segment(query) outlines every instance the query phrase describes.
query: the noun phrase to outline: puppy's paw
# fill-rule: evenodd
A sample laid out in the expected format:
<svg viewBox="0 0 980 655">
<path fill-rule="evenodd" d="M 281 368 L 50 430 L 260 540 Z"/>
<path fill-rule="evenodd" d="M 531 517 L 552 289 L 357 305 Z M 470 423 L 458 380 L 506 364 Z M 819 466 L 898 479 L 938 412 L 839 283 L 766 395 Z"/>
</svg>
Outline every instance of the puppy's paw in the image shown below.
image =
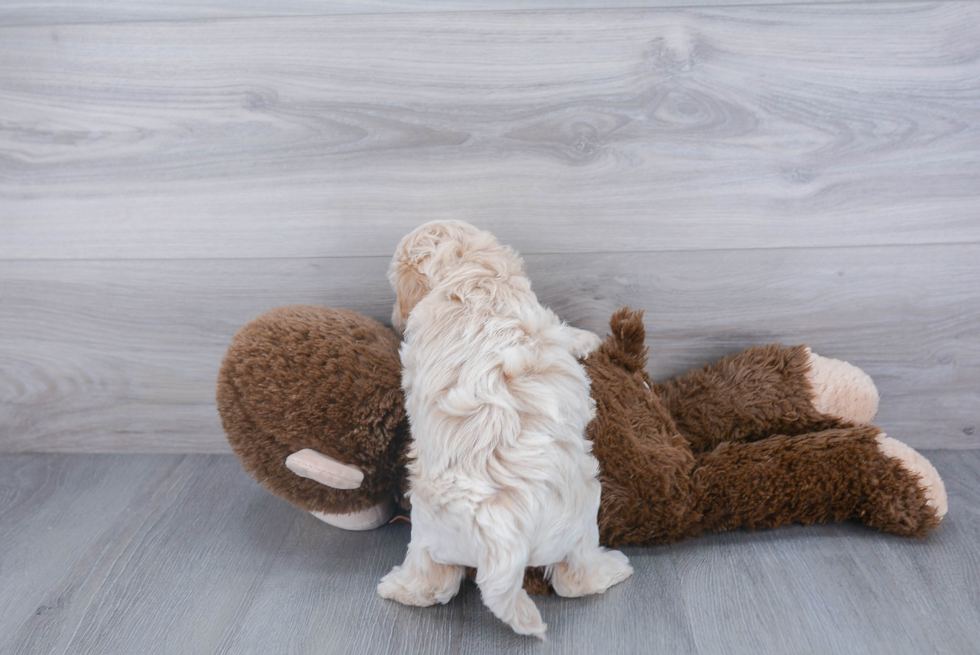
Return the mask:
<svg viewBox="0 0 980 655">
<path fill-rule="evenodd" d="M 595 556 L 591 557 L 587 563 L 574 569 L 564 562 L 554 565 L 551 582 L 557 594 L 566 597 L 574 597 L 592 594 L 603 593 L 614 585 L 628 578 L 634 572 L 627 558 L 621 551 L 600 549 Z"/>
<path fill-rule="evenodd" d="M 948 501 L 944 484 L 937 471 L 928 459 L 909 446 L 882 433 L 877 436 L 878 449 L 881 453 L 889 457 L 899 460 L 904 468 L 911 473 L 919 477 L 919 486 L 926 498 L 926 505 L 933 509 L 937 518 L 942 519 L 948 511 Z"/>
<path fill-rule="evenodd" d="M 805 375 L 813 390 L 812 406 L 821 413 L 855 425 L 867 425 L 872 421 L 878 410 L 879 393 L 872 379 L 861 369 L 844 361 L 826 358 L 809 352 L 809 369 Z"/>
<path fill-rule="evenodd" d="M 412 553 L 410 549 L 405 564 L 396 567 L 380 581 L 377 589 L 381 597 L 395 600 L 404 604 L 418 606 L 428 606 L 438 603 L 446 603 L 455 596 L 458 591 L 465 571 L 461 566 L 441 564 L 433 561 L 426 551 Z"/>
<path fill-rule="evenodd" d="M 439 602 L 434 594 L 420 587 L 416 578 L 409 573 L 404 566 L 396 566 L 390 573 L 383 577 L 377 588 L 378 594 L 383 598 L 394 600 L 403 604 L 423 607 L 433 605 Z"/>
<path fill-rule="evenodd" d="M 609 588 L 629 578 L 633 574 L 633 570 L 626 555 L 619 551 L 615 550 L 608 550 L 603 553 L 603 565 L 602 570 L 606 579 L 603 580 L 601 593 L 605 591 Z"/>
<path fill-rule="evenodd" d="M 536 637 L 544 641 L 547 627 L 542 618 L 538 609 L 527 593 L 521 590 L 514 603 L 510 616 L 501 617 L 516 633 Z"/>
<path fill-rule="evenodd" d="M 572 355 L 579 359 L 585 358 L 592 352 L 600 347 L 603 341 L 601 337 L 592 332 L 576 328 L 570 328 L 573 332 L 573 339 L 570 351 Z"/>
</svg>

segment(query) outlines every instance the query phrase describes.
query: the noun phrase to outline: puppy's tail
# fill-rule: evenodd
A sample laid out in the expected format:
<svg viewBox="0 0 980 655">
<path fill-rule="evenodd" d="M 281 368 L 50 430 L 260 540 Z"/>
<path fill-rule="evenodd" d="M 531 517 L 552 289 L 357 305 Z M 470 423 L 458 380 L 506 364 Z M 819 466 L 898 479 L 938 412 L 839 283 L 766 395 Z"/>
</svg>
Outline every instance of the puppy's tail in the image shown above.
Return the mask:
<svg viewBox="0 0 980 655">
<path fill-rule="evenodd" d="M 505 492 L 486 503 L 478 510 L 476 520 L 479 532 L 477 582 L 485 605 L 499 618 L 508 624 L 518 634 L 535 636 L 545 641 L 546 626 L 537 608 L 522 586 L 530 552 L 530 545 L 523 531 L 519 508 L 520 502 Z"/>
</svg>

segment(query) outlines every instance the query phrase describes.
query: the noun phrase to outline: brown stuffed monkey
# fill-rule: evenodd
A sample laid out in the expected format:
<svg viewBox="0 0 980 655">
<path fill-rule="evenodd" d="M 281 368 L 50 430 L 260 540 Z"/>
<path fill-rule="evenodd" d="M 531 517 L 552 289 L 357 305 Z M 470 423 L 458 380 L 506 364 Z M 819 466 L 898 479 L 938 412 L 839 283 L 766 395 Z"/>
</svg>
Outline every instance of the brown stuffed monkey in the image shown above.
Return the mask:
<svg viewBox="0 0 980 655">
<path fill-rule="evenodd" d="M 872 380 L 852 364 L 817 356 L 806 347 L 758 346 L 663 383 L 653 383 L 647 374 L 642 313 L 625 308 L 613 314 L 604 344 L 584 361 L 598 411 L 587 431 L 601 468 L 600 543 L 610 546 L 665 544 L 709 532 L 745 527 L 750 529 L 857 519 L 872 527 L 901 535 L 920 536 L 938 526 L 947 509 L 945 487 L 934 467 L 922 455 L 871 425 L 879 400 Z M 353 311 L 295 305 L 270 311 L 244 327 L 235 337 L 222 364 L 218 382 L 217 402 L 227 437 L 246 470 L 273 493 L 333 525 L 347 529 L 370 529 L 385 523 L 399 506 L 407 510 L 405 456 L 409 434 L 400 382 L 399 339 L 392 330 Z M 539 571 L 525 579 L 529 591 L 547 591 Z"/>
</svg>

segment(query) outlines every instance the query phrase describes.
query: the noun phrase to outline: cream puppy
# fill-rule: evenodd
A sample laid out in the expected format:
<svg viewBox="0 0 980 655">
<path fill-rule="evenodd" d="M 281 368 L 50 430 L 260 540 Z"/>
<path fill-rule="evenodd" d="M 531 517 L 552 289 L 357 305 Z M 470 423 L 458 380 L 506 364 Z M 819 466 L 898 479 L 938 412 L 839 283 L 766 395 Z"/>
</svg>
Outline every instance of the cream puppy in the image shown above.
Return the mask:
<svg viewBox="0 0 980 655">
<path fill-rule="evenodd" d="M 522 259 L 490 234 L 458 220 L 426 223 L 400 241 L 388 273 L 397 295 L 392 322 L 404 335 L 401 354 L 406 405 L 413 437 L 408 468 L 412 509 L 412 536 L 405 561 L 382 579 L 377 590 L 384 597 L 420 607 L 449 601 L 457 592 L 466 566 L 477 567 L 477 581 L 485 605 L 518 633 L 543 637 L 546 625 L 522 585 L 526 566 L 544 566 L 555 592 L 566 597 L 602 592 L 633 573 L 624 554 L 599 547 L 597 520 L 600 492 L 598 464 L 584 435 L 594 412 L 587 375 L 578 361 L 602 343 L 595 334 L 564 325 L 553 312 L 539 304 L 524 273 Z"/>
</svg>

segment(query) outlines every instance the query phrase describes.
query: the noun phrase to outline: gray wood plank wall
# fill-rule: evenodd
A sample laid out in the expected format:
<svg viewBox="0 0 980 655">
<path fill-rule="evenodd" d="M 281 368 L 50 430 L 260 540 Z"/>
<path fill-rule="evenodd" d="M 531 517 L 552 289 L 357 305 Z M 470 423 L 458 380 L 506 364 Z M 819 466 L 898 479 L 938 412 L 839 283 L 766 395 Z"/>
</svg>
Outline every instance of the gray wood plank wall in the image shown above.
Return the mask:
<svg viewBox="0 0 980 655">
<path fill-rule="evenodd" d="M 189 3 L 184 0 L 156 0 L 150 3 L 139 0 L 89 0 L 67 3 L 57 0 L 1 0 L 0 5 L 0 25 L 42 25 L 144 21 L 158 21 L 357 14 L 386 14 L 452 12 L 479 12 L 511 10 L 531 11 L 540 10 L 571 10 L 755 5 L 760 4 L 796 4 L 798 0 L 652 0 L 338 0 L 205 0 Z M 815 4 L 854 0 L 810 0 Z M 883 2 L 896 0 L 871 0 Z"/>
<path fill-rule="evenodd" d="M 652 373 L 662 379 L 758 342 L 810 343 L 821 354 L 850 360 L 873 374 L 884 395 L 878 422 L 892 435 L 918 447 L 975 448 L 980 439 L 980 3 L 958 2 L 583 10 L 574 2 L 504 5 L 556 11 L 470 11 L 476 4 L 431 2 L 425 12 L 398 15 L 399 3 L 334 5 L 337 15 L 302 16 L 313 6 L 296 1 L 271 18 L 266 5 L 130 3 L 84 3 L 65 13 L 44 4 L 0 3 L 0 451 L 226 452 L 213 401 L 214 381 L 221 356 L 235 330 L 263 310 L 293 302 L 343 306 L 386 320 L 392 298 L 384 278 L 387 259 L 400 236 L 426 219 L 453 217 L 473 221 L 524 252 L 539 296 L 574 324 L 601 331 L 610 313 L 625 303 L 646 309 Z"/>
</svg>

